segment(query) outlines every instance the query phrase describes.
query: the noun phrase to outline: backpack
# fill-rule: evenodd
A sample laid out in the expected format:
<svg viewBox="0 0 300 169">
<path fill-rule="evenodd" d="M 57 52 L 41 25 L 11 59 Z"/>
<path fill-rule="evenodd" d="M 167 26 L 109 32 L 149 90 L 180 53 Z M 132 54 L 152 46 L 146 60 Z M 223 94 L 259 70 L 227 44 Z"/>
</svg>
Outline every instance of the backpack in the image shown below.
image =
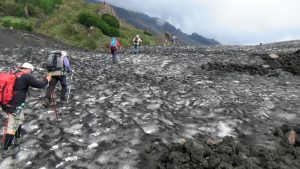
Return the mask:
<svg viewBox="0 0 300 169">
<path fill-rule="evenodd" d="M 134 41 L 135 44 L 139 43 L 138 42 L 138 38 L 135 38 Z"/>
<path fill-rule="evenodd" d="M 1 106 L 3 106 L 7 104 L 11 101 L 14 94 L 13 90 L 16 79 L 20 77 L 25 73 L 21 72 L 18 72 L 16 73 L 0 73 L 0 102 Z"/>
<path fill-rule="evenodd" d="M 64 69 L 64 57 L 60 51 L 53 51 L 55 52 L 51 52 L 48 57 L 46 61 L 46 66 L 48 71 L 56 71 L 58 70 L 63 71 Z"/>
<path fill-rule="evenodd" d="M 116 39 L 112 39 L 111 43 L 111 47 L 116 47 L 117 45 L 117 40 Z"/>
</svg>

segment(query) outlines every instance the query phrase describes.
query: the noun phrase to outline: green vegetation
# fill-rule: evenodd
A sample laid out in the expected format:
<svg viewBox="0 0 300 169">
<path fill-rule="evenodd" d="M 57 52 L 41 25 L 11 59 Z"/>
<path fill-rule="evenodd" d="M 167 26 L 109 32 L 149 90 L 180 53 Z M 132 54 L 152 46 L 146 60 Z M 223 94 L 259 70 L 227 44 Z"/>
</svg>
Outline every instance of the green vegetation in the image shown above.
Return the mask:
<svg viewBox="0 0 300 169">
<path fill-rule="evenodd" d="M 13 16 L 24 17 L 26 16 L 24 8 L 24 6 L 20 4 L 18 4 L 11 2 L 7 2 L 3 1 L 5 2 L 0 2 L 0 12 L 4 14 L 3 15 L 9 16 Z"/>
<path fill-rule="evenodd" d="M 33 29 L 31 25 L 25 21 L 21 20 L 23 21 L 17 22 L 11 22 L 11 20 L 7 20 L 3 21 L 3 26 L 6 27 L 12 27 L 16 29 L 30 31 L 34 30 Z"/>
<path fill-rule="evenodd" d="M 8 16 L 4 17 L 0 17 L 0 25 L 1 25 L 5 27 L 13 27 L 15 29 L 30 31 L 34 30 L 33 29 L 33 25 L 35 22 L 35 20 L 33 19 L 27 19 L 11 16 Z"/>
<path fill-rule="evenodd" d="M 39 16 L 47 14 L 49 14 L 54 11 L 55 7 L 60 4 L 62 4 L 62 0 L 2 0 L 4 1 L 0 2 L 0 12 L 4 14 L 3 15 L 7 16 L 11 16 L 26 17 L 26 18 L 30 16 Z"/>
<path fill-rule="evenodd" d="M 150 32 L 146 31 L 143 32 L 145 35 L 152 36 L 152 34 Z"/>
<path fill-rule="evenodd" d="M 0 5 L 0 27 L 14 27 L 15 29 L 19 29 L 41 33 L 49 36 L 71 45 L 91 50 L 96 50 L 100 48 L 105 48 L 109 43 L 112 36 L 117 36 L 122 46 L 128 47 L 133 45 L 132 39 L 138 34 L 139 34 L 143 40 L 143 45 L 155 45 L 156 43 L 154 38 L 142 30 L 136 29 L 131 26 L 124 26 L 113 16 L 104 14 L 102 17 L 97 14 L 102 5 L 89 3 L 84 0 L 1 0 Z"/>
<path fill-rule="evenodd" d="M 101 18 L 102 20 L 110 26 L 114 28 L 119 29 L 120 27 L 119 21 L 113 16 L 112 16 L 108 14 L 103 14 Z"/>
<path fill-rule="evenodd" d="M 27 3 L 37 7 L 42 10 L 47 14 L 51 13 L 54 9 L 57 4 L 62 4 L 62 1 L 64 0 L 20 0 L 24 2 L 22 3 Z"/>
<path fill-rule="evenodd" d="M 99 16 L 100 15 L 90 13 L 88 12 L 83 12 L 79 14 L 79 23 L 80 23 L 88 27 L 94 26 L 98 28 L 102 31 L 104 35 L 110 36 L 114 36 L 119 37 L 120 35 L 120 34 L 119 30 L 113 27 L 111 27 L 103 21 L 101 19 Z"/>
</svg>

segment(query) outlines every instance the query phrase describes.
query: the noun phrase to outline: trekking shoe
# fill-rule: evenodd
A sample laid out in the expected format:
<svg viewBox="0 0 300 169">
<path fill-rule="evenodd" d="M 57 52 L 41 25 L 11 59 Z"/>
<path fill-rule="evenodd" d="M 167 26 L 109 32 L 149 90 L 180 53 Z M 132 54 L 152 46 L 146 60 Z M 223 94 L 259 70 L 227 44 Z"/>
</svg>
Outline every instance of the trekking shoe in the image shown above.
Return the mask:
<svg viewBox="0 0 300 169">
<path fill-rule="evenodd" d="M 42 105 L 46 108 L 48 108 L 51 104 L 49 100 L 48 99 L 44 99 L 42 102 Z"/>
<path fill-rule="evenodd" d="M 66 103 L 66 98 L 60 98 L 60 103 Z"/>
<path fill-rule="evenodd" d="M 17 154 L 19 150 L 18 148 L 10 148 L 7 150 L 3 150 L 2 153 L 2 158 L 6 158 L 13 155 Z"/>
</svg>

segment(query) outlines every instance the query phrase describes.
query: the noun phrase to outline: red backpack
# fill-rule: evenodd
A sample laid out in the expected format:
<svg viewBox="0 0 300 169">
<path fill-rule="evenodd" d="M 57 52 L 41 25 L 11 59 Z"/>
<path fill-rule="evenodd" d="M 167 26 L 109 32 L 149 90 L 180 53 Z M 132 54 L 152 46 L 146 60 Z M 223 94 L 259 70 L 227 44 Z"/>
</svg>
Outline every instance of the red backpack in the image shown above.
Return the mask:
<svg viewBox="0 0 300 169">
<path fill-rule="evenodd" d="M 9 103 L 12 99 L 13 95 L 14 95 L 13 90 L 15 82 L 15 80 L 23 75 L 25 73 L 19 72 L 15 73 L 0 73 L 0 103 L 1 105 L 5 105 Z"/>
</svg>

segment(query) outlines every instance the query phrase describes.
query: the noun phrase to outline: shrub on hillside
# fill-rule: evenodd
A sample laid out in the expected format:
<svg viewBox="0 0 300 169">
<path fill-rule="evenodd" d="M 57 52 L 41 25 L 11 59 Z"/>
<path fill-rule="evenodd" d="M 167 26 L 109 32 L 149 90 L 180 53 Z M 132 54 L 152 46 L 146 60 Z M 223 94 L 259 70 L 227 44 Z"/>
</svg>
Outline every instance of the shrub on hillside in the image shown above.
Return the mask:
<svg viewBox="0 0 300 169">
<path fill-rule="evenodd" d="M 152 35 L 150 32 L 146 31 L 143 32 L 143 33 L 149 36 L 153 36 Z"/>
<path fill-rule="evenodd" d="M 119 29 L 120 27 L 119 21 L 114 16 L 107 14 L 103 14 L 101 18 L 104 22 L 108 24 L 109 26 Z"/>
<path fill-rule="evenodd" d="M 100 29 L 103 33 L 104 34 L 108 36 L 120 36 L 120 33 L 118 29 L 110 27 L 103 21 L 102 21 L 98 15 L 89 13 L 90 12 L 83 12 L 79 14 L 78 19 L 79 23 L 80 23 L 88 27 L 93 26 L 94 26 Z"/>
<path fill-rule="evenodd" d="M 40 12 L 40 9 L 38 7 L 31 4 L 28 4 L 27 8 L 29 16 L 39 16 Z"/>
<path fill-rule="evenodd" d="M 110 27 L 109 30 L 109 35 L 108 36 L 120 37 L 120 35 L 121 35 L 119 30 L 113 27 Z"/>
<path fill-rule="evenodd" d="M 26 16 L 24 8 L 25 7 L 21 4 L 7 3 L 3 3 L 0 8 L 0 9 L 4 15 L 11 16 L 25 17 Z"/>
</svg>

